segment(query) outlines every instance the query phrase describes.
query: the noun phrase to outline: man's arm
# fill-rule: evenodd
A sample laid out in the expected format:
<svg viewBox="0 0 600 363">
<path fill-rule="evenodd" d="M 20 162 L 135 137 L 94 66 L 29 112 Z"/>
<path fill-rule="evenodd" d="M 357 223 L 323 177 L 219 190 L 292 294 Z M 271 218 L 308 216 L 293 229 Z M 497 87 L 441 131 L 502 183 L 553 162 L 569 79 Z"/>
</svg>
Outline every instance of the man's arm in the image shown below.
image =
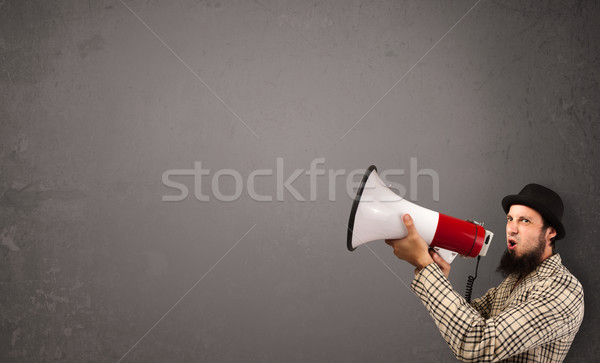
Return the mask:
<svg viewBox="0 0 600 363">
<path fill-rule="evenodd" d="M 450 284 L 436 264 L 430 264 L 416 276 L 411 286 L 416 295 L 420 298 L 434 320 L 440 332 L 458 359 L 469 362 L 495 361 L 508 358 L 576 332 L 583 316 L 583 293 L 580 283 L 571 275 L 561 275 L 550 279 L 533 291 L 527 301 L 509 307 L 499 315 L 487 320 L 460 295 L 453 290 Z"/>
<path fill-rule="evenodd" d="M 489 318 L 491 313 L 493 301 L 494 300 L 497 288 L 491 288 L 481 297 L 470 302 L 470 305 L 474 307 L 485 319 Z"/>
</svg>

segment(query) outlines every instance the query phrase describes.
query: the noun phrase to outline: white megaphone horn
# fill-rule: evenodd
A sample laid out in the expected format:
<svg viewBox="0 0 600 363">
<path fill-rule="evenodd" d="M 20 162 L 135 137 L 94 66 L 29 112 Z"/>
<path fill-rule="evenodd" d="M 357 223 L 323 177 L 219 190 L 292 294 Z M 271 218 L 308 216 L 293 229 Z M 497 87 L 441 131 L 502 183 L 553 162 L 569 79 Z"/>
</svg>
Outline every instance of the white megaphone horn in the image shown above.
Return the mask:
<svg viewBox="0 0 600 363">
<path fill-rule="evenodd" d="M 353 204 L 348 225 L 347 244 L 348 250 L 353 251 L 360 245 L 371 241 L 387 239 L 399 239 L 407 236 L 408 232 L 401 218 L 405 214 L 410 214 L 417 230 L 423 239 L 447 262 L 451 263 L 458 254 L 469 257 L 485 256 L 493 237 L 493 233 L 484 229 L 479 223 L 471 221 L 465 221 L 430 210 L 410 202 L 397 195 L 384 184 L 377 173 L 377 168 L 373 164 L 367 170 L 363 177 Z"/>
</svg>

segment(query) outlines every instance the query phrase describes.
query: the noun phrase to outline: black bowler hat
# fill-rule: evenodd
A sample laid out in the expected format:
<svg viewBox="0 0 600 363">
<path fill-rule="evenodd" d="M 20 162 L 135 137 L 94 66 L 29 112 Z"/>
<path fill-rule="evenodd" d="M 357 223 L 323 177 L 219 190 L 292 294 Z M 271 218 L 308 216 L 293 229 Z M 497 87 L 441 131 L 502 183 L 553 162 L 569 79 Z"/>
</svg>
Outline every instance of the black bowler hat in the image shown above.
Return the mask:
<svg viewBox="0 0 600 363">
<path fill-rule="evenodd" d="M 557 233 L 555 239 L 558 240 L 564 238 L 566 233 L 563 225 L 561 221 L 562 219 L 564 208 L 562 200 L 558 194 L 550 189 L 538 184 L 528 184 L 522 189 L 518 195 L 509 195 L 503 198 L 502 203 L 503 209 L 507 214 L 512 204 L 524 205 L 534 209 L 539 212 L 550 225 L 556 229 Z"/>
</svg>

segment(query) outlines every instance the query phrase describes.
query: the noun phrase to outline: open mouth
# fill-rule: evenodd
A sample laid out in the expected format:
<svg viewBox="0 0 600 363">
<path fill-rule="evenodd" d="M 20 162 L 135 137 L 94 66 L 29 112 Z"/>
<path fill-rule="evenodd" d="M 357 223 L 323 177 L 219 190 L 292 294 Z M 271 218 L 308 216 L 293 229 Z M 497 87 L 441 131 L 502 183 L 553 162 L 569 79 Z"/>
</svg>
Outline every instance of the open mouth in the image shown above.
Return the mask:
<svg viewBox="0 0 600 363">
<path fill-rule="evenodd" d="M 515 240 L 510 239 L 509 241 L 508 239 L 508 248 L 509 250 L 513 250 L 516 246 L 517 244 Z"/>
</svg>

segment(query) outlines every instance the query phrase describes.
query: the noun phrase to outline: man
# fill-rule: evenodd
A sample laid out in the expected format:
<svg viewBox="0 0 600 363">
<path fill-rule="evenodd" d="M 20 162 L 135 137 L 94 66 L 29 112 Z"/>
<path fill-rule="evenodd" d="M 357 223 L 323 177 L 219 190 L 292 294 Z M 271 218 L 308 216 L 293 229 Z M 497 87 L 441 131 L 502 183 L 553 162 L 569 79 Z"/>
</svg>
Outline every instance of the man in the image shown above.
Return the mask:
<svg viewBox="0 0 600 363">
<path fill-rule="evenodd" d="M 409 215 L 402 216 L 409 233 L 406 238 L 386 241 L 394 250 L 395 255 L 415 266 L 415 277 L 410 287 L 422 301 L 434 320 L 442 335 L 458 359 L 470 362 L 497 361 L 520 362 L 563 362 L 582 321 L 584 309 L 583 290 L 578 280 L 562 265 L 560 256 L 554 252 L 554 241 L 564 238 L 565 232 L 562 224 L 563 206 L 562 199 L 553 191 L 538 184 L 529 184 L 517 195 L 509 195 L 502 200 L 502 206 L 507 215 L 507 249 L 497 269 L 507 277 L 498 287 L 490 289 L 484 296 L 470 303 L 453 290 L 449 280 L 450 265 L 433 252 L 419 235 Z"/>
</svg>

